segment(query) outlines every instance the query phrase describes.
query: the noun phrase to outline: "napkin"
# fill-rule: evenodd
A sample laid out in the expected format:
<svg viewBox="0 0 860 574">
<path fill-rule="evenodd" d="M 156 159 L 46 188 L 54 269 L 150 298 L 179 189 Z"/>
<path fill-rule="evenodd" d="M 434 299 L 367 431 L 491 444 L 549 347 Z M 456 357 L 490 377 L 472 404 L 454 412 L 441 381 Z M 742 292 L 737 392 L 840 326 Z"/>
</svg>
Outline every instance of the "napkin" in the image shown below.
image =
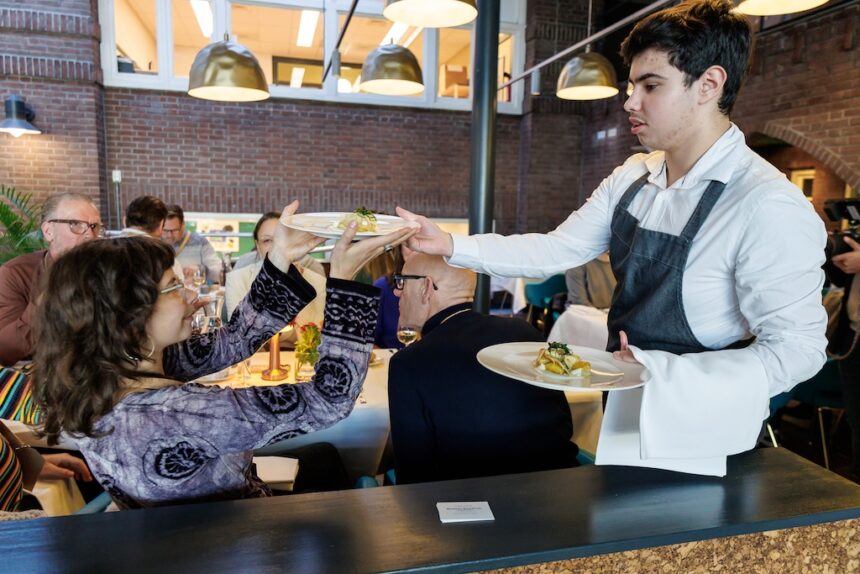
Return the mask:
<svg viewBox="0 0 860 574">
<path fill-rule="evenodd" d="M 299 461 L 293 458 L 277 456 L 255 456 L 253 461 L 256 466 L 257 476 L 275 490 L 284 490 L 291 491 L 293 487 L 299 468 Z"/>
<path fill-rule="evenodd" d="M 646 368 L 642 374 L 644 386 L 638 389 L 610 392 L 596 456 L 596 463 L 652 467 L 704 475 L 724 476 L 726 472 L 726 456 L 749 450 L 755 446 L 763 420 L 768 416 L 769 398 L 767 378 L 763 365 L 754 352 L 744 349 L 677 355 L 661 351 L 646 351 L 630 346 L 634 356 Z"/>
</svg>

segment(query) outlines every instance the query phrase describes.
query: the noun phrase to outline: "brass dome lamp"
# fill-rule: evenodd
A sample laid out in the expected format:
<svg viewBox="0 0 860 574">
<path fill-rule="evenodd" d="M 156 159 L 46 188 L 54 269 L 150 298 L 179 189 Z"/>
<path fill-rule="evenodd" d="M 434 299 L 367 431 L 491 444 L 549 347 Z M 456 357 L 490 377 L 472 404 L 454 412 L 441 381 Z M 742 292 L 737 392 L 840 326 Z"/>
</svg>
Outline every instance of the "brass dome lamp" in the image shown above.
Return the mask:
<svg viewBox="0 0 860 574">
<path fill-rule="evenodd" d="M 476 18 L 478 13 L 475 0 L 386 0 L 383 11 L 383 15 L 390 20 L 407 24 L 411 26 L 436 28 L 455 27 L 471 22 Z"/>
<path fill-rule="evenodd" d="M 419 63 L 413 53 L 405 47 L 395 44 L 386 44 L 378 47 L 371 52 L 365 60 L 361 70 L 359 91 L 384 95 L 403 96 L 417 95 L 424 91 L 423 76 Z"/>
<path fill-rule="evenodd" d="M 613 65 L 604 57 L 598 53 L 590 52 L 590 43 L 586 48 L 586 52 L 571 59 L 564 67 L 558 78 L 556 96 L 562 99 L 575 100 L 593 100 L 614 97 L 619 91 L 617 87 L 617 76 Z M 592 7 L 592 0 L 589 1 L 587 36 L 591 37 Z"/>
<path fill-rule="evenodd" d="M 606 98 L 614 96 L 618 93 L 616 72 L 613 65 L 603 56 L 594 52 L 586 52 L 571 59 L 564 67 L 559 75 L 556 94 L 559 98 L 571 100 L 593 100 Z"/>
<path fill-rule="evenodd" d="M 789 14 L 809 10 L 826 4 L 829 0 L 742 0 L 735 10 L 739 13 L 752 16 L 768 16 Z"/>
<path fill-rule="evenodd" d="M 225 34 L 225 40 L 208 44 L 197 54 L 190 70 L 188 95 L 197 98 L 218 101 L 247 102 L 264 100 L 270 97 L 266 78 L 255 56 L 245 47 L 233 41 Z"/>
</svg>

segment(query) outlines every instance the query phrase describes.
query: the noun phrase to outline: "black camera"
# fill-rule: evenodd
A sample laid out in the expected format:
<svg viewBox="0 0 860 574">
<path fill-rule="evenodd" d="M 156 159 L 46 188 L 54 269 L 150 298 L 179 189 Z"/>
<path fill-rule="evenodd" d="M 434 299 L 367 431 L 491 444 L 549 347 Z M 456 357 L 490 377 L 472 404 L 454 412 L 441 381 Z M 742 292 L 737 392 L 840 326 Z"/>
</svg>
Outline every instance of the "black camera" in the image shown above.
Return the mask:
<svg viewBox="0 0 860 574">
<path fill-rule="evenodd" d="M 830 221 L 847 221 L 849 226 L 845 229 L 829 233 L 825 254 L 828 259 L 832 257 L 852 250 L 844 241 L 844 237 L 849 237 L 860 244 L 860 199 L 845 199 L 843 200 L 826 200 L 824 206 L 824 210 Z"/>
</svg>

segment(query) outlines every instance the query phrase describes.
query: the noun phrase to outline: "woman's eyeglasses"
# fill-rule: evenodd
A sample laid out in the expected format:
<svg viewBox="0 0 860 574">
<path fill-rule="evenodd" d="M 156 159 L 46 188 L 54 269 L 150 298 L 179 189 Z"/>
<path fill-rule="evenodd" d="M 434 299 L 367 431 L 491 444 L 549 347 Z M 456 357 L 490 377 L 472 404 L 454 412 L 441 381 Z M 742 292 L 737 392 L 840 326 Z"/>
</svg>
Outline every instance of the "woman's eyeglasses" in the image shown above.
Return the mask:
<svg viewBox="0 0 860 574">
<path fill-rule="evenodd" d="M 423 275 L 411 275 L 395 274 L 394 277 L 395 288 L 399 290 L 403 290 L 407 280 L 415 280 L 427 278 L 430 278 L 434 290 L 439 290 L 434 281 L 429 276 Z"/>
<path fill-rule="evenodd" d="M 61 223 L 68 224 L 72 232 L 77 235 L 82 235 L 89 231 L 100 237 L 104 235 L 104 226 L 100 223 L 90 223 L 81 220 L 67 219 L 52 219 L 47 221 L 50 223 Z"/>
<path fill-rule="evenodd" d="M 175 291 L 179 291 L 179 295 L 185 298 L 186 293 L 185 289 L 185 285 L 181 282 L 177 281 L 171 285 L 159 291 L 160 294 L 165 295 Z"/>
</svg>

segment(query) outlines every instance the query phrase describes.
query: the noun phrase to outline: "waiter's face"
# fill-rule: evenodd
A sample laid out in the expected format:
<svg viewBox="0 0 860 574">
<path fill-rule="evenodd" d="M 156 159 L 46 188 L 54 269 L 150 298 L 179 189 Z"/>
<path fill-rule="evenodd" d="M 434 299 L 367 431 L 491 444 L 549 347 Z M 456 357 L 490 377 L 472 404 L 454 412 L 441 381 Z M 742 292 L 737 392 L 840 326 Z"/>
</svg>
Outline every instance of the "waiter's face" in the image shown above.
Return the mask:
<svg viewBox="0 0 860 574">
<path fill-rule="evenodd" d="M 670 64 L 667 52 L 649 49 L 636 56 L 632 61 L 629 80 L 632 90 L 623 107 L 628 112 L 632 134 L 638 137 L 641 144 L 652 149 L 670 152 L 682 149 L 689 144 L 697 129 L 697 108 L 695 95 L 699 81 L 695 82 L 688 88 L 685 84 L 685 73 Z"/>
</svg>

